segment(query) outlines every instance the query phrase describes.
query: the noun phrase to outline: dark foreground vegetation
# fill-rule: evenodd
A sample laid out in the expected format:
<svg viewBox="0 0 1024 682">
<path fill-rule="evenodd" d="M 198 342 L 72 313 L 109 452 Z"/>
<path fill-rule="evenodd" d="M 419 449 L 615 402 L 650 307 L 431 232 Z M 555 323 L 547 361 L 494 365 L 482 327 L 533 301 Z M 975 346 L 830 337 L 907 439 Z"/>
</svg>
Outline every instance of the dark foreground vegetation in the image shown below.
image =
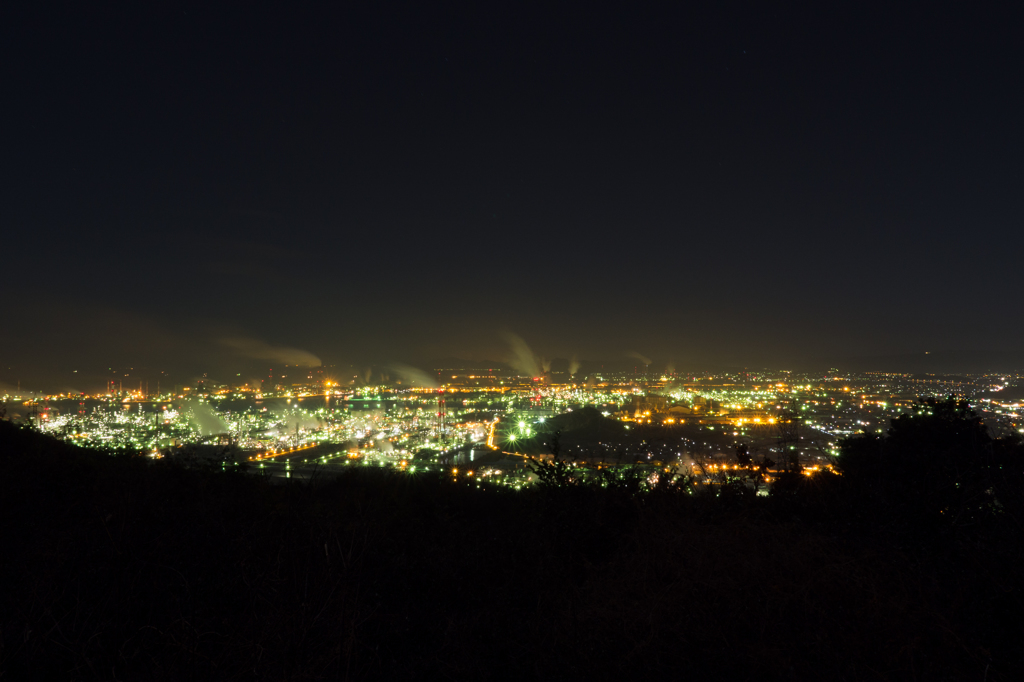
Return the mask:
<svg viewBox="0 0 1024 682">
<path fill-rule="evenodd" d="M 0 679 L 140 680 L 473 679 L 683 679 L 910 680 L 1018 680 L 1024 670 L 1024 600 L 1022 596 L 1024 453 L 1019 441 L 994 441 L 964 405 L 949 401 L 923 405 L 916 415 L 896 420 L 888 436 L 850 439 L 840 460 L 844 476 L 786 477 L 767 498 L 754 496 L 742 485 L 694 487 L 687 480 L 639 494 L 632 483 L 579 484 L 551 469 L 543 486 L 527 491 L 487 490 L 440 475 L 410 475 L 366 468 L 312 483 L 271 483 L 258 477 L 85 451 L 0 421 Z"/>
</svg>

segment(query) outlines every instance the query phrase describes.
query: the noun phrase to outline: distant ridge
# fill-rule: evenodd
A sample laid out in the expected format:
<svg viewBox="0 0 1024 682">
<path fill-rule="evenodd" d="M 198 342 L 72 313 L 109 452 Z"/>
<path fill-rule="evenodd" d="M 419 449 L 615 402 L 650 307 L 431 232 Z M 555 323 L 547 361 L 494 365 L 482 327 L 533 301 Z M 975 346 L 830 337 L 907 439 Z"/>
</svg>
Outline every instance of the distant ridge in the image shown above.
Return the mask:
<svg viewBox="0 0 1024 682">
<path fill-rule="evenodd" d="M 956 350 L 867 356 L 860 356 L 836 361 L 836 367 L 858 371 L 887 371 L 905 373 L 960 373 L 971 374 L 994 373 L 1016 373 L 1024 371 L 1024 351 L 983 351 Z"/>
<path fill-rule="evenodd" d="M 509 365 L 503 362 L 490 360 L 476 360 L 472 361 L 459 358 L 449 357 L 434 360 L 429 363 L 429 368 L 435 371 L 445 369 L 490 369 L 499 370 L 505 372 L 510 371 Z"/>
</svg>

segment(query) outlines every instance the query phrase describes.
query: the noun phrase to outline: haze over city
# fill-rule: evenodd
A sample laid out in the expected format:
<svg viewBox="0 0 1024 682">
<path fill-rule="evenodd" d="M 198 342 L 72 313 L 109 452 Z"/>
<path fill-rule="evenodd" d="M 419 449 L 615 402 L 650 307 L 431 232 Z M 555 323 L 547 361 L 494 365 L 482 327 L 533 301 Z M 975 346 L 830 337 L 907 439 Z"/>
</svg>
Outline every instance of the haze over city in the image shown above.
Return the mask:
<svg viewBox="0 0 1024 682">
<path fill-rule="evenodd" d="M 999 7 L 941 6 L 925 12 L 855 5 L 834 15 L 764 6 L 620 13 L 599 8 L 493 11 L 432 7 L 271 11 L 169 5 L 120 13 L 90 7 L 18 8 L 2 30 L 7 69 L 3 172 L 5 304 L 0 381 L 48 390 L 77 388 L 75 372 L 101 377 L 108 367 L 141 367 L 188 376 L 239 373 L 269 347 L 298 349 L 329 364 L 363 367 L 401 362 L 429 371 L 438 360 L 509 361 L 508 332 L 524 338 L 538 355 L 628 366 L 631 351 L 677 367 L 1001 371 L 1021 369 L 1021 136 L 1014 39 Z M 900 367 L 928 352 L 948 361 Z"/>
</svg>

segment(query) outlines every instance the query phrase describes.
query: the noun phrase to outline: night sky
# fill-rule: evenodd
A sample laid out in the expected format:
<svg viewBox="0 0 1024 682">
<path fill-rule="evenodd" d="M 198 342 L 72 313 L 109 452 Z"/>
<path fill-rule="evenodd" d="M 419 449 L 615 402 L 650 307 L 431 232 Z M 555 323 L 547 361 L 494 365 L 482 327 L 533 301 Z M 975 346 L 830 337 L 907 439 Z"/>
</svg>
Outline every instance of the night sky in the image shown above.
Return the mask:
<svg viewBox="0 0 1024 682">
<path fill-rule="evenodd" d="M 131 3 L 122 8 L 7 6 L 0 17 L 2 117 L 0 224 L 4 301 L 0 337 L 0 381 L 75 382 L 72 372 L 132 364 L 195 374 L 263 363 L 283 346 L 341 365 L 400 362 L 423 367 L 441 358 L 507 360 L 509 332 L 522 336 L 538 356 L 630 363 L 630 351 L 679 367 L 771 365 L 841 366 L 860 358 L 946 352 L 1019 353 L 1024 335 L 1024 50 L 1014 3 L 935 2 L 901 10 L 835 4 L 727 3 L 649 12 L 628 2 L 609 12 L 595 5 L 393 4 L 367 12 L 348 2 L 332 10 L 203 3 Z"/>
</svg>

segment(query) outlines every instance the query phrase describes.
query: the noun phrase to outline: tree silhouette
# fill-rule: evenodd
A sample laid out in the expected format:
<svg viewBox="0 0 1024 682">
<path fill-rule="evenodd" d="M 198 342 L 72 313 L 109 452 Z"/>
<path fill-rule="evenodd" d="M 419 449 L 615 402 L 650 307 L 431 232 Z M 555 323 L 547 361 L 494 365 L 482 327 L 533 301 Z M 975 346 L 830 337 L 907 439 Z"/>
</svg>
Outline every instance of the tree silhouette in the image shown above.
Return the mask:
<svg viewBox="0 0 1024 682">
<path fill-rule="evenodd" d="M 884 436 L 867 433 L 842 441 L 838 466 L 844 477 L 844 487 L 857 503 L 915 525 L 971 526 L 994 514 L 1018 512 L 1013 510 L 1018 493 L 1013 480 L 1022 463 L 1019 439 L 994 439 L 966 400 L 950 396 L 943 400 L 923 399 L 908 412 L 895 419 Z"/>
<path fill-rule="evenodd" d="M 736 450 L 736 457 L 738 465 L 745 468 L 750 467 L 752 460 L 749 454 L 749 446 L 746 444 L 740 444 Z"/>
</svg>

